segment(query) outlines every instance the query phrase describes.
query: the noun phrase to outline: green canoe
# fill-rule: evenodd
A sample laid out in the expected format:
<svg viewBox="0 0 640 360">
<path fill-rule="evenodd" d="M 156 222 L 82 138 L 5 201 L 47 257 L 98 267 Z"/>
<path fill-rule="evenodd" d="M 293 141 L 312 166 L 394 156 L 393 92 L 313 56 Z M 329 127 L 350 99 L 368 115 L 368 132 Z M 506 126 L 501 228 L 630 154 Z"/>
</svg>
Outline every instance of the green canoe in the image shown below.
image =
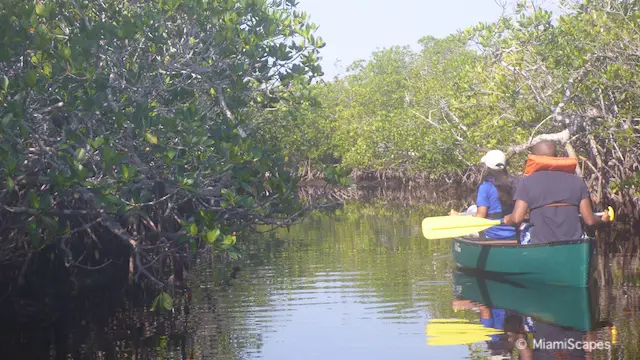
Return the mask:
<svg viewBox="0 0 640 360">
<path fill-rule="evenodd" d="M 531 281 L 570 286 L 587 286 L 590 268 L 590 260 L 594 249 L 591 238 L 540 244 L 519 245 L 512 241 L 474 240 L 466 238 L 457 238 L 452 241 L 453 257 L 458 267 L 475 270 L 486 273 L 497 273 L 517 281 Z"/>
<path fill-rule="evenodd" d="M 459 299 L 469 300 L 480 303 L 488 307 L 514 311 L 525 316 L 530 316 L 537 320 L 567 328 L 583 331 L 590 331 L 599 327 L 598 319 L 597 286 L 581 287 L 561 286 L 542 283 L 524 282 L 517 282 L 498 277 L 489 278 L 481 275 L 469 274 L 458 271 L 454 275 L 453 295 Z"/>
</svg>

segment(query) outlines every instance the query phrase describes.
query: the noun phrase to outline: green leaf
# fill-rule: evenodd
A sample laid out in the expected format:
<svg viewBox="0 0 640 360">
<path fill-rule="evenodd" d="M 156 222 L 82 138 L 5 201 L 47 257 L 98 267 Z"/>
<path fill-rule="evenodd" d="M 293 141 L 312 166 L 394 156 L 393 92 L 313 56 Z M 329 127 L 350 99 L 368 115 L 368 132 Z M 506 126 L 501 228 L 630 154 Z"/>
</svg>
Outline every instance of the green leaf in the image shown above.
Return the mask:
<svg viewBox="0 0 640 360">
<path fill-rule="evenodd" d="M 162 302 L 163 308 L 168 311 L 169 311 L 173 309 L 173 301 L 170 295 L 166 293 L 165 292 L 163 298 Z"/>
<path fill-rule="evenodd" d="M 82 165 L 83 164 L 78 164 L 76 167 L 76 178 L 79 180 L 86 180 L 89 174 L 89 170 Z"/>
<path fill-rule="evenodd" d="M 232 261 L 235 261 L 241 258 L 241 253 L 237 250 L 235 248 L 231 248 L 227 250 L 229 256 Z"/>
<path fill-rule="evenodd" d="M 196 235 L 198 232 L 198 228 L 196 224 L 195 223 L 191 223 L 190 227 L 190 231 L 191 235 Z"/>
<path fill-rule="evenodd" d="M 38 196 L 32 191 L 29 191 L 28 197 L 29 203 L 31 208 L 38 209 L 40 206 L 40 200 Z"/>
<path fill-rule="evenodd" d="M 223 238 L 223 244 L 227 245 L 229 247 L 233 246 L 236 242 L 236 236 L 234 235 L 225 235 Z"/>
<path fill-rule="evenodd" d="M 145 138 L 149 143 L 153 144 L 157 144 L 158 142 L 158 138 L 154 135 L 150 133 L 145 133 Z"/>
<path fill-rule="evenodd" d="M 104 138 L 101 136 L 93 140 L 88 140 L 89 145 L 94 149 L 98 149 L 104 142 Z"/>
<path fill-rule="evenodd" d="M 52 67 L 51 63 L 47 62 L 43 64 L 43 72 L 46 76 L 50 76 L 52 72 Z"/>
<path fill-rule="evenodd" d="M 213 244 L 220 234 L 220 230 L 216 228 L 216 229 L 207 232 L 207 243 L 209 244 Z"/>
<path fill-rule="evenodd" d="M 173 308 L 173 300 L 169 294 L 165 292 L 161 292 L 154 300 L 152 304 L 151 311 L 161 310 L 162 311 L 171 311 Z"/>
<path fill-rule="evenodd" d="M 124 164 L 122 164 L 121 167 L 123 174 L 124 179 L 127 180 L 129 179 L 129 171 L 128 167 Z"/>
<path fill-rule="evenodd" d="M 30 87 L 32 87 L 36 85 L 37 77 L 37 73 L 33 70 L 29 70 L 25 75 L 25 80 L 26 84 Z"/>
<path fill-rule="evenodd" d="M 46 227 L 54 231 L 56 231 L 58 227 L 58 222 L 54 219 L 45 216 L 41 216 L 40 218 L 43 222 Z"/>
<path fill-rule="evenodd" d="M 27 228 L 31 242 L 32 246 L 36 248 L 38 248 L 40 245 L 41 240 L 40 236 L 40 232 L 38 230 L 36 222 L 32 221 L 27 226 Z"/>
<path fill-rule="evenodd" d="M 49 9 L 46 5 L 38 4 L 36 6 L 36 13 L 38 16 L 45 17 L 45 18 L 49 16 Z"/>
<path fill-rule="evenodd" d="M 75 152 L 75 157 L 77 162 L 83 162 L 85 161 L 87 157 L 86 152 L 84 148 L 78 148 Z"/>
<path fill-rule="evenodd" d="M 4 91 L 6 92 L 8 88 L 9 82 L 8 78 L 7 77 L 3 75 L 0 79 L 0 88 Z"/>
<path fill-rule="evenodd" d="M 7 177 L 6 182 L 7 188 L 8 188 L 10 192 L 14 189 L 15 185 L 15 184 L 12 178 L 11 177 Z"/>
<path fill-rule="evenodd" d="M 6 127 L 10 122 L 13 118 L 13 114 L 12 113 L 8 113 L 7 115 L 3 117 L 2 121 L 2 125 Z"/>
<path fill-rule="evenodd" d="M 40 195 L 40 203 L 43 208 L 49 208 L 52 206 L 53 202 L 51 195 L 48 193 L 46 192 Z"/>
<path fill-rule="evenodd" d="M 64 47 L 59 51 L 59 55 L 65 60 L 69 61 L 71 58 L 71 49 L 68 47 Z"/>
</svg>

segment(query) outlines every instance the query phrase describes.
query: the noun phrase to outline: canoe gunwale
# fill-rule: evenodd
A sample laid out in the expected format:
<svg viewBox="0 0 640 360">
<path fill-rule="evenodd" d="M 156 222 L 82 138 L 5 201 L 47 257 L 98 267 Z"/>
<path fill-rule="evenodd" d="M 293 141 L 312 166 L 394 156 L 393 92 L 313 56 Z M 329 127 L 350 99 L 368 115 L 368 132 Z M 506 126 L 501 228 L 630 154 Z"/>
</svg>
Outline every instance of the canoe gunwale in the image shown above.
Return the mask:
<svg viewBox="0 0 640 360">
<path fill-rule="evenodd" d="M 466 238 L 460 237 L 453 240 L 467 245 L 483 247 L 500 248 L 526 249 L 530 248 L 543 247 L 559 246 L 566 245 L 583 244 L 588 243 L 594 240 L 592 237 L 568 240 L 555 241 L 553 242 L 538 244 L 516 244 L 494 243 L 487 242 L 487 240 L 474 240 Z"/>
</svg>

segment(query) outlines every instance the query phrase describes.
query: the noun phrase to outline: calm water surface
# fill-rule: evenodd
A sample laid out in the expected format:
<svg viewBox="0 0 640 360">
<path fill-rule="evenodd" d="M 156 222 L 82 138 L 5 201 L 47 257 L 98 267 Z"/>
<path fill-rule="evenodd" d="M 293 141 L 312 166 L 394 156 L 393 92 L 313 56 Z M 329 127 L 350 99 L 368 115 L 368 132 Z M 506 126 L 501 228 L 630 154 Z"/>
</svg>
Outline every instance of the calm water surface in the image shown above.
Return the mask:
<svg viewBox="0 0 640 360">
<path fill-rule="evenodd" d="M 199 289 L 194 289 L 193 310 L 194 357 L 217 359 L 466 359 L 484 359 L 501 352 L 486 347 L 509 348 L 509 342 L 502 337 L 500 344 L 478 341 L 472 344 L 433 346 L 427 344 L 426 326 L 430 319 L 464 318 L 479 325 L 480 307 L 499 312 L 494 300 L 503 305 L 531 310 L 538 319 L 537 327 L 543 336 L 608 341 L 610 349 L 591 353 L 592 358 L 638 359 L 637 292 L 635 286 L 595 287 L 557 292 L 554 288 L 523 286 L 500 286 L 472 277 L 456 276 L 448 240 L 428 241 L 422 237 L 419 224 L 426 213 L 419 211 L 349 207 L 335 215 L 316 215 L 289 230 L 279 231 L 272 239 L 254 244 L 236 276 L 222 289 L 216 287 L 215 271 L 209 268 L 198 273 Z M 520 297 L 544 299 L 547 293 L 551 300 L 526 305 Z M 547 358 L 571 358 L 575 353 L 556 353 Z M 601 268 L 614 269 L 616 265 L 601 262 Z M 465 297 L 476 302 L 471 306 L 464 306 Z M 611 318 L 616 324 L 613 345 Z M 516 349 L 511 358 L 522 357 Z"/>
<path fill-rule="evenodd" d="M 363 216 L 357 212 L 336 216 L 315 216 L 302 224 L 278 233 L 276 238 L 253 248 L 238 274 L 226 291 L 221 292 L 206 280 L 214 277 L 211 270 L 199 273 L 200 288 L 193 292 L 194 313 L 204 313 L 193 329 L 201 336 L 218 331 L 227 332 L 225 354 L 218 348 L 201 348 L 202 352 L 213 351 L 221 358 L 256 359 L 386 359 L 397 356 L 405 359 L 420 358 L 463 358 L 469 353 L 468 346 L 430 347 L 426 345 L 425 325 L 428 318 L 450 316 L 452 295 L 450 243 L 446 241 L 425 241 L 419 230 L 420 214 L 406 213 L 402 216 L 376 215 Z M 226 319 L 222 326 L 204 315 L 214 302 L 218 316 Z"/>
<path fill-rule="evenodd" d="M 425 240 L 420 231 L 420 221 L 430 214 L 425 210 L 393 210 L 387 207 L 350 205 L 332 215 L 314 214 L 303 223 L 268 235 L 249 244 L 244 257 L 230 275 L 230 266 L 201 262 L 191 272 L 192 301 L 186 306 L 177 298 L 175 314 L 156 316 L 146 310 L 130 305 L 108 321 L 78 320 L 78 328 L 70 329 L 68 345 L 75 359 L 267 359 L 274 360 L 297 359 L 490 359 L 488 347 L 509 348 L 508 335 L 500 336 L 498 342 L 488 342 L 483 339 L 467 344 L 437 346 L 428 344 L 426 328 L 431 319 L 465 319 L 474 324 L 480 324 L 480 316 L 488 310 L 495 314 L 507 307 L 533 312 L 537 333 L 562 337 L 587 338 L 611 343 L 610 349 L 594 351 L 590 359 L 639 359 L 638 342 L 640 338 L 638 315 L 637 258 L 622 260 L 599 258 L 599 276 L 604 278 L 608 285 L 576 290 L 565 290 L 499 283 L 458 274 L 452 261 L 450 240 Z M 575 358 L 575 353 L 556 352 L 533 358 Z M 518 351 L 511 351 L 513 359 L 524 358 Z M 528 315 L 510 312 L 510 318 Z"/>
</svg>

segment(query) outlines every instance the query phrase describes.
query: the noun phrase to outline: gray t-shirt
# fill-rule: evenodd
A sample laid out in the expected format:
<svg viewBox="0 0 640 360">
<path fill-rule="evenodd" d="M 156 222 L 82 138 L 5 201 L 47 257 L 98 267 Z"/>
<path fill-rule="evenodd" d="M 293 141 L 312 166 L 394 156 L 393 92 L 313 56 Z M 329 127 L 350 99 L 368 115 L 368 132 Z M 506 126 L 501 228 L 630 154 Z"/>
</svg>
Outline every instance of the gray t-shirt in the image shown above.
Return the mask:
<svg viewBox="0 0 640 360">
<path fill-rule="evenodd" d="M 583 180 L 575 175 L 560 171 L 539 171 L 521 179 L 518 183 L 514 196 L 514 200 L 522 200 L 526 202 L 530 210 L 531 232 L 531 244 L 537 244 L 558 241 L 579 239 L 583 233 L 579 215 L 579 205 L 582 200 L 590 197 L 587 187 Z M 576 206 L 543 206 L 552 203 L 568 203 Z"/>
</svg>

